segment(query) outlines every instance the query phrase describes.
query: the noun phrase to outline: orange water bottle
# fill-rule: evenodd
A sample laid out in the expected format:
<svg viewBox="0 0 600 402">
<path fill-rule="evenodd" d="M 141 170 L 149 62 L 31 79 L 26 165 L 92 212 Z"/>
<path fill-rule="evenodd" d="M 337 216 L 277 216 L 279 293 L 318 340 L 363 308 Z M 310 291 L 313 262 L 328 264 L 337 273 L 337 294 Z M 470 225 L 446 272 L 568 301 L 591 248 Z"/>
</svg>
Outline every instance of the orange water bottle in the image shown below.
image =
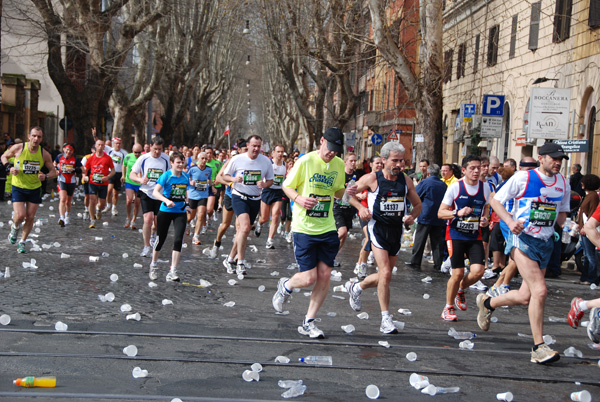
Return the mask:
<svg viewBox="0 0 600 402">
<path fill-rule="evenodd" d="M 39 377 L 27 376 L 29 377 L 19 378 L 13 381 L 13 384 L 24 387 L 56 387 L 56 377 Z"/>
</svg>

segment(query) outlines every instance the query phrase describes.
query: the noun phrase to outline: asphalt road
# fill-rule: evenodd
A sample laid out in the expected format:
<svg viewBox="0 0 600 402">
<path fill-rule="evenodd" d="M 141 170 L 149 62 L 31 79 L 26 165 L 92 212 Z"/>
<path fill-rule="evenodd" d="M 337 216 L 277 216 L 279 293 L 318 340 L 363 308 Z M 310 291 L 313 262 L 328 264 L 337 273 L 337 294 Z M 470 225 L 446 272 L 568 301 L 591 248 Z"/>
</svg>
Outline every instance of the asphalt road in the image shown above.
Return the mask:
<svg viewBox="0 0 600 402">
<path fill-rule="evenodd" d="M 288 267 L 294 260 L 291 246 L 277 236 L 274 250 L 265 250 L 266 230 L 259 239 L 252 235 L 248 244 L 256 246 L 257 252 L 247 253 L 252 266 L 245 280 L 226 274 L 221 259 L 211 260 L 201 252 L 214 240 L 213 228 L 203 238 L 203 246 L 193 246 L 188 236 L 179 269 L 182 283 L 168 283 L 164 280 L 169 264 L 163 261 L 156 287 L 149 287 L 148 259 L 139 257 L 142 244 L 141 233 L 123 228 L 124 198 L 119 206 L 120 217 L 105 216 L 95 230 L 76 215 L 84 209 L 79 201 L 73 208 L 73 224 L 62 229 L 56 224 L 58 203 L 46 200 L 37 215 L 48 220 L 32 238 L 41 250 L 20 254 L 6 239 L 12 206 L 0 202 L 0 238 L 1 272 L 10 267 L 10 278 L 0 278 L 0 314 L 10 314 L 11 324 L 0 327 L 0 399 L 5 400 L 99 400 L 157 400 L 224 401 L 281 400 L 284 389 L 278 388 L 278 380 L 302 379 L 307 388 L 300 400 L 323 401 L 367 400 L 364 389 L 370 384 L 378 385 L 381 400 L 428 400 L 432 398 L 409 386 L 409 375 L 414 372 L 428 376 L 431 383 L 441 387 L 460 387 L 460 393 L 434 396 L 445 401 L 492 401 L 499 392 L 512 391 L 515 401 L 546 401 L 569 400 L 571 392 L 587 389 L 597 401 L 600 397 L 600 350 L 592 350 L 584 328 L 573 330 L 564 322 L 549 322 L 549 317 L 566 318 L 571 297 L 597 298 L 600 292 L 574 283 L 579 277 L 566 269 L 560 279 L 549 280 L 544 333 L 555 337 L 554 349 L 561 352 L 561 360 L 547 367 L 528 362 L 531 340 L 526 307 L 499 309 L 493 315 L 499 319 L 486 334 L 477 328 L 475 302 L 477 290 L 467 290 L 468 311 L 459 313 L 459 322 L 447 323 L 441 319 L 447 275 L 434 271 L 425 260 L 419 270 L 403 266 L 411 250 L 401 250 L 391 288 L 391 310 L 395 320 L 405 322 L 405 329 L 396 335 L 383 335 L 379 333 L 380 315 L 374 288 L 363 293 L 363 310 L 371 317 L 362 321 L 348 305 L 348 294 L 332 290 L 352 277 L 362 238 L 350 238 L 340 254 L 342 281 L 332 281 L 330 292 L 320 312 L 318 325 L 326 334 L 325 340 L 311 340 L 296 333 L 306 310 L 310 288 L 294 294 L 285 315 L 275 314 L 270 302 L 280 277 L 294 274 Z M 57 377 L 57 388 L 23 388 L 12 385 L 12 380 L 28 375 Z M 449 328 L 476 333 L 473 350 L 460 350 L 459 341 L 447 335 Z M 333 366 L 309 366 L 297 360 L 308 355 L 332 355 Z M 263 366 L 259 382 L 244 382 L 241 374 L 257 361 Z M 581 351 L 582 358 L 564 356 L 563 351 L 571 346 Z M 128 358 L 121 349 L 136 344 L 139 354 Z M 137 366 L 148 371 L 146 378 L 134 378 L 131 371 Z M 171 241 L 166 244 L 160 259 L 170 260 Z M 230 228 L 222 245 L 230 248 L 234 231 Z M 55 325 L 59 320 L 69 326 L 67 332 L 56 332 Z M 340 327 L 352 323 L 357 330 L 347 335 Z M 113 302 L 102 302 L 98 295 L 115 294 Z M 141 321 L 126 320 L 127 314 L 139 312 Z M 279 355 L 290 358 L 288 365 L 274 362 Z M 406 359 L 407 352 L 415 352 L 418 357 L 413 363 Z M 37 268 L 22 267 L 33 258 Z M 121 312 L 122 304 L 130 304 L 131 312 Z M 412 315 L 401 315 L 397 309 L 410 309 Z M 201 280 L 209 281 L 213 286 L 200 287 Z M 386 341 L 392 346 L 386 349 L 377 342 Z M 111 273 L 119 275 L 116 283 L 110 280 Z M 89 256 L 100 257 L 98 262 L 89 262 Z M 427 276 L 433 277 L 430 283 L 421 282 Z M 69 254 L 71 258 L 61 259 L 61 253 Z M 162 305 L 165 298 L 174 304 Z M 233 300 L 233 308 L 223 305 Z"/>
</svg>

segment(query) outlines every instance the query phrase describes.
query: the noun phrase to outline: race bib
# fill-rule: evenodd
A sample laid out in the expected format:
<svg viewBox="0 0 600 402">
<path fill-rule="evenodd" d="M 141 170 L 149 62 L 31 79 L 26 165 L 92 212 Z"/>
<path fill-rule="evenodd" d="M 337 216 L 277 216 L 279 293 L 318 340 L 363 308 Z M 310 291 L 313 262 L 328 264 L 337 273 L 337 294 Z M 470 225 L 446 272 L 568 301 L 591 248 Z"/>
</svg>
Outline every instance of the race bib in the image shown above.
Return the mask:
<svg viewBox="0 0 600 402">
<path fill-rule="evenodd" d="M 532 225 L 543 227 L 549 227 L 553 226 L 557 215 L 556 209 L 556 205 L 551 203 L 537 202 L 533 202 L 531 203 L 529 220 Z"/>
<path fill-rule="evenodd" d="M 160 177 L 163 173 L 163 170 L 159 169 L 152 168 L 148 169 L 147 176 L 149 180 L 149 183 L 155 183 Z"/>
<path fill-rule="evenodd" d="M 195 189 L 202 192 L 207 190 L 207 181 L 196 181 L 195 184 Z"/>
<path fill-rule="evenodd" d="M 186 192 L 187 186 L 186 184 L 172 184 L 171 187 L 170 197 L 168 198 L 174 202 L 178 202 L 185 201 Z"/>
<path fill-rule="evenodd" d="M 331 196 L 325 196 L 313 194 L 310 194 L 309 198 L 315 198 L 318 202 L 311 210 L 307 210 L 306 215 L 310 217 L 321 218 L 328 218 L 331 204 Z"/>
<path fill-rule="evenodd" d="M 22 172 L 25 174 L 33 174 L 37 175 L 39 173 L 40 169 L 40 162 L 38 161 L 34 161 L 24 160 L 22 166 Z"/>
<path fill-rule="evenodd" d="M 121 163 L 121 157 L 117 155 L 112 155 L 111 157 L 115 165 L 120 165 Z"/>
<path fill-rule="evenodd" d="M 284 180 L 284 176 L 282 175 L 274 175 L 274 184 L 277 185 L 282 185 L 282 184 Z"/>
<path fill-rule="evenodd" d="M 261 171 L 259 170 L 245 170 L 243 173 L 243 184 L 246 185 L 256 185 L 258 181 L 262 180 L 261 179 Z"/>
<path fill-rule="evenodd" d="M 64 164 L 62 165 L 61 166 L 61 172 L 64 174 L 69 174 L 73 173 L 74 167 L 74 165 L 72 164 Z"/>
<path fill-rule="evenodd" d="M 404 198 L 399 196 L 395 197 L 389 197 L 381 201 L 380 206 L 380 210 L 384 216 L 392 216 L 397 217 L 401 216 L 404 212 Z"/>
<path fill-rule="evenodd" d="M 92 176 L 92 181 L 95 183 L 102 183 L 102 178 L 103 180 L 104 176 L 102 173 L 93 173 Z"/>
</svg>

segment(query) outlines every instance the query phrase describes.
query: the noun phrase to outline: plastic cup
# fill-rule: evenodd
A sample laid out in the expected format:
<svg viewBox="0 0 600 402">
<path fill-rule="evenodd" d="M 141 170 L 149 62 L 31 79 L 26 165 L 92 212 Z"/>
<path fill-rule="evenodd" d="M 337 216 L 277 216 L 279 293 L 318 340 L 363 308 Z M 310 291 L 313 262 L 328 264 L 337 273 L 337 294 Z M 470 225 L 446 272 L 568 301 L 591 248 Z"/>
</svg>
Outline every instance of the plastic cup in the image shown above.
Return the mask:
<svg viewBox="0 0 600 402">
<path fill-rule="evenodd" d="M 420 375 L 416 373 L 412 373 L 409 379 L 410 385 L 419 390 L 428 386 L 429 382 L 428 377 Z"/>
<path fill-rule="evenodd" d="M 276 357 L 275 362 L 279 363 L 283 363 L 286 364 L 290 362 L 290 359 L 288 357 L 279 355 L 281 356 L 279 356 Z"/>
<path fill-rule="evenodd" d="M 135 367 L 132 371 L 132 374 L 134 378 L 140 378 L 147 377 L 148 373 L 148 371 L 146 370 L 144 370 L 139 367 Z"/>
<path fill-rule="evenodd" d="M 252 371 L 259 372 L 261 372 L 263 370 L 263 366 L 259 363 L 255 363 L 251 365 L 251 367 Z"/>
<path fill-rule="evenodd" d="M 413 362 L 417 360 L 417 354 L 414 352 L 410 352 L 406 355 L 406 359 L 411 362 Z"/>
<path fill-rule="evenodd" d="M 428 299 L 430 298 L 430 295 L 426 293 L 424 294 L 423 295 L 423 299 L 427 300 Z"/>
<path fill-rule="evenodd" d="M 123 253 L 122 258 L 126 259 L 127 258 L 129 257 L 127 253 Z"/>
<path fill-rule="evenodd" d="M 128 304 L 123 304 L 120 308 L 121 312 L 128 312 L 132 310 L 132 307 Z"/>
<path fill-rule="evenodd" d="M 591 395 L 587 390 L 582 390 L 582 391 L 570 393 L 572 394 L 570 396 L 572 401 L 590 402 L 592 400 Z"/>
<path fill-rule="evenodd" d="M 131 357 L 133 357 L 137 355 L 138 351 L 137 347 L 134 345 L 129 345 L 123 349 L 123 353 L 128 356 Z"/>
<path fill-rule="evenodd" d="M 238 282 L 234 279 L 230 279 L 229 278 L 228 283 L 230 286 L 233 286 Z"/>
<path fill-rule="evenodd" d="M 162 301 L 162 305 L 164 306 L 168 305 L 172 305 L 174 303 L 171 300 L 167 299 L 163 299 Z"/>
<path fill-rule="evenodd" d="M 58 331 L 67 331 L 68 327 L 68 325 L 59 321 L 55 324 L 55 330 Z"/>
<path fill-rule="evenodd" d="M 265 287 L 264 285 L 260 285 L 258 288 L 259 293 L 260 292 L 264 292 L 265 288 Z"/>
<path fill-rule="evenodd" d="M 104 295 L 106 296 L 104 296 L 106 301 L 109 302 L 110 302 L 114 301 L 115 297 L 115 295 L 111 292 L 108 293 Z"/>
<path fill-rule="evenodd" d="M 141 319 L 141 315 L 139 313 L 135 313 L 126 316 L 126 320 L 131 320 L 140 321 Z"/>
<path fill-rule="evenodd" d="M 259 372 L 254 371 L 250 370 L 245 370 L 242 375 L 242 378 L 247 382 L 255 381 L 259 381 L 260 377 L 260 376 Z"/>
<path fill-rule="evenodd" d="M 9 315 L 5 314 L 4 314 L 0 316 L 0 324 L 4 326 L 8 325 L 11 321 L 11 317 Z"/>
<path fill-rule="evenodd" d="M 513 400 L 513 394 L 510 392 L 505 392 L 503 393 L 498 393 L 496 396 L 497 400 L 503 401 L 510 402 Z"/>
<path fill-rule="evenodd" d="M 344 331 L 344 332 L 349 334 L 355 331 L 355 327 L 351 324 L 341 326 L 341 327 Z"/>
<path fill-rule="evenodd" d="M 112 274 L 110 275 L 110 279 L 113 283 L 114 282 L 118 281 L 119 278 L 117 274 Z"/>
<path fill-rule="evenodd" d="M 365 392 L 367 397 L 372 400 L 377 399 L 379 398 L 380 394 L 379 388 L 375 385 L 371 384 L 367 386 Z"/>
</svg>

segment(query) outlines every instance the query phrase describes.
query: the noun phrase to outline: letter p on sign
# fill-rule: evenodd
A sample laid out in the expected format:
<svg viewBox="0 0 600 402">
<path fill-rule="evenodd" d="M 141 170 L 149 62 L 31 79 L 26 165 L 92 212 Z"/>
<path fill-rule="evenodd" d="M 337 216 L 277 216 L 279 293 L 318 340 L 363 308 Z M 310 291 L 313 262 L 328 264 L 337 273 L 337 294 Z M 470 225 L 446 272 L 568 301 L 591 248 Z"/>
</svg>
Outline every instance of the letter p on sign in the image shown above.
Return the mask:
<svg viewBox="0 0 600 402">
<path fill-rule="evenodd" d="M 505 100 L 505 95 L 484 95 L 483 100 L 483 116 L 503 116 L 503 112 Z"/>
</svg>

